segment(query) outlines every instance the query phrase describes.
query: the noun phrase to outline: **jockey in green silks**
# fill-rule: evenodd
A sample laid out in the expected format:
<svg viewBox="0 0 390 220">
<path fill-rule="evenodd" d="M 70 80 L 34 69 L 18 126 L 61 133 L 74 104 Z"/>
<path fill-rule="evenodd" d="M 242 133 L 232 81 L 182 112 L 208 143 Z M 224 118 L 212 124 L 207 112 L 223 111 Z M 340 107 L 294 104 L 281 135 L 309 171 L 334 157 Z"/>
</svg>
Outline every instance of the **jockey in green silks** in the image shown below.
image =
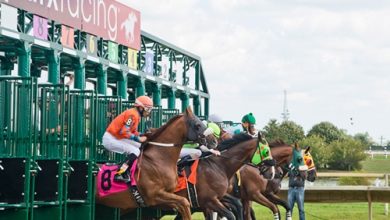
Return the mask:
<svg viewBox="0 0 390 220">
<path fill-rule="evenodd" d="M 252 136 L 256 136 L 257 134 L 257 132 L 255 128 L 256 120 L 253 114 L 254 113 L 248 113 L 242 117 L 241 123 L 242 129 L 240 129 L 234 130 L 234 134 L 242 133 L 243 132 L 248 134 Z"/>
</svg>

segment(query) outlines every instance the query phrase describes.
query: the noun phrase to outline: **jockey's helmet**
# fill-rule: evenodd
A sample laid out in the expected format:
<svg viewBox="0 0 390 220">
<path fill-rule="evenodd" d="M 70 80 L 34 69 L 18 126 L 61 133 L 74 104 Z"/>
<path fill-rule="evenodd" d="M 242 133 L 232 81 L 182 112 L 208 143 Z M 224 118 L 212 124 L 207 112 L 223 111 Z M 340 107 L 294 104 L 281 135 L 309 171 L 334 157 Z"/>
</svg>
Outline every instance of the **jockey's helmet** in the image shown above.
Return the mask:
<svg viewBox="0 0 390 220">
<path fill-rule="evenodd" d="M 219 115 L 215 114 L 211 114 L 208 118 L 209 121 L 211 122 L 218 123 L 222 123 L 223 121 L 221 117 Z"/>
<path fill-rule="evenodd" d="M 249 114 L 244 115 L 242 119 L 242 123 L 249 123 L 254 125 L 255 123 L 256 125 L 256 120 L 252 113 L 247 113 Z"/>
<path fill-rule="evenodd" d="M 139 96 L 135 101 L 135 106 L 139 107 L 143 107 L 146 112 L 150 112 L 152 110 L 153 106 L 153 102 L 151 98 L 147 96 Z"/>
<path fill-rule="evenodd" d="M 221 129 L 220 129 L 218 125 L 212 122 L 208 123 L 207 127 L 212 129 L 213 131 L 213 133 L 216 138 L 220 138 Z"/>
</svg>

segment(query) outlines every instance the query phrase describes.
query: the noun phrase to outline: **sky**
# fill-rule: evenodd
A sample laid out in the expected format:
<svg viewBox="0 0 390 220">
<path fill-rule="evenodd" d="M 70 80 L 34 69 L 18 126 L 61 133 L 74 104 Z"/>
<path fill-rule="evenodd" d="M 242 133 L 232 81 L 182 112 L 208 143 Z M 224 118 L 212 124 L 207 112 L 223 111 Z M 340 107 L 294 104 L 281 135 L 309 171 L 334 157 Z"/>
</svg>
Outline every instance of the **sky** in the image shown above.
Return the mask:
<svg viewBox="0 0 390 220">
<path fill-rule="evenodd" d="M 201 57 L 211 98 L 210 103 L 210 113 L 216 113 L 226 120 L 240 121 L 241 116 L 251 111 L 256 116 L 258 128 L 263 128 L 272 118 L 282 122 L 284 95 L 282 91 L 287 90 L 287 105 L 290 115 L 289 119 L 302 126 L 307 133 L 318 122 L 328 121 L 352 135 L 367 132 L 377 143 L 390 141 L 390 1 L 336 0 L 212 0 L 118 0 L 141 12 L 141 29 L 195 54 Z"/>
</svg>

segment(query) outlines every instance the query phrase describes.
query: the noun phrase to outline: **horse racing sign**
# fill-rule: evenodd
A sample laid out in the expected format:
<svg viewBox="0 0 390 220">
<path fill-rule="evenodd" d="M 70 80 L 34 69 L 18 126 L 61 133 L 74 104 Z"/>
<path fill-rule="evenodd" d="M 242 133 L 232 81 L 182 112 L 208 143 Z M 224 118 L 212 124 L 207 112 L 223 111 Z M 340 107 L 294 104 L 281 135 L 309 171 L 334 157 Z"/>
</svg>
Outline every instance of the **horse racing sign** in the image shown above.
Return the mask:
<svg viewBox="0 0 390 220">
<path fill-rule="evenodd" d="M 140 50 L 140 38 L 141 34 L 140 27 L 140 12 L 132 8 L 126 6 L 114 0 L 0 0 L 0 3 L 4 3 L 27 11 L 49 19 L 57 21 L 69 26 L 104 38 L 111 41 L 116 42 L 136 50 Z"/>
</svg>

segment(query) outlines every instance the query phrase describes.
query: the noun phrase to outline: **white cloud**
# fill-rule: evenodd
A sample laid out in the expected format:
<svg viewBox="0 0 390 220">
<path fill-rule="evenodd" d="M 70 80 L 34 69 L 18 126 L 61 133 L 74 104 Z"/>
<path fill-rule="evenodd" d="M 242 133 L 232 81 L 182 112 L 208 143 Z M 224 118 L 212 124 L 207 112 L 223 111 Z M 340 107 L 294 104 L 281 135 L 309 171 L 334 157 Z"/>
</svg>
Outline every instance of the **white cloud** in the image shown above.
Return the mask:
<svg viewBox="0 0 390 220">
<path fill-rule="evenodd" d="M 259 123 L 265 124 L 271 118 L 281 118 L 283 103 L 283 90 L 288 89 L 288 104 L 292 119 L 303 126 L 307 130 L 316 123 L 327 120 L 351 132 L 362 132 L 367 131 L 376 139 L 382 135 L 388 140 L 390 139 L 390 125 L 386 122 L 390 108 L 390 93 L 388 87 L 390 80 L 390 28 L 390 1 L 379 0 L 375 3 L 361 0 L 320 0 L 316 1 L 306 0 L 279 1 L 237 0 L 219 0 L 203 1 L 199 0 L 181 1 L 166 0 L 162 1 L 150 0 L 146 1 L 129 1 L 131 6 L 142 11 L 142 28 L 151 33 L 200 56 L 202 60 L 212 98 L 210 111 L 218 113 L 228 119 L 239 120 L 244 113 L 251 111 L 257 116 Z M 352 128 L 347 121 L 352 114 L 357 120 Z"/>
</svg>

